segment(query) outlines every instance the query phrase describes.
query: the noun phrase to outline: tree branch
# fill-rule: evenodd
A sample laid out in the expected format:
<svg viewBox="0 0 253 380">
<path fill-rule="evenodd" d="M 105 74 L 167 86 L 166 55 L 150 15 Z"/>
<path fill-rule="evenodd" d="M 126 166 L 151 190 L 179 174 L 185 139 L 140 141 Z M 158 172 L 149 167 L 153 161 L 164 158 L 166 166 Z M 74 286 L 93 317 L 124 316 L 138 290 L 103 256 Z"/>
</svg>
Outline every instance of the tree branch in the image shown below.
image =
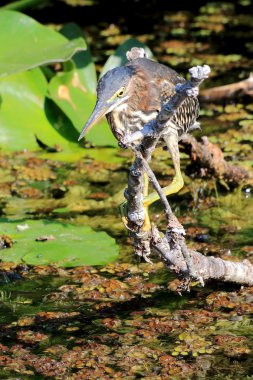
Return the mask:
<svg viewBox="0 0 253 380">
<path fill-rule="evenodd" d="M 203 281 L 214 280 L 225 282 L 230 282 L 247 285 L 253 285 L 253 266 L 248 260 L 244 260 L 241 262 L 233 262 L 214 257 L 207 257 L 196 251 L 190 250 L 186 248 L 191 256 L 193 265 L 195 270 L 203 280 Z M 185 264 L 184 257 L 171 249 L 169 244 L 167 238 L 161 238 L 157 228 L 153 228 L 151 247 L 158 253 L 169 269 L 171 269 L 179 278 L 184 278 L 187 273 L 187 269 Z"/>
<path fill-rule="evenodd" d="M 222 152 L 218 145 L 210 142 L 206 136 L 203 136 L 199 143 L 193 136 L 189 135 L 184 135 L 180 141 L 180 145 L 185 153 L 189 155 L 193 164 L 200 168 L 205 170 L 207 174 L 211 175 L 220 180 L 222 180 L 233 187 L 239 186 L 244 181 L 249 179 L 253 177 L 253 174 L 247 171 L 243 168 L 236 166 L 226 161 Z"/>
<path fill-rule="evenodd" d="M 253 74 L 250 74 L 249 78 L 243 80 L 238 82 L 226 85 L 214 87 L 209 89 L 202 90 L 200 93 L 200 100 L 204 102 L 221 102 L 221 101 L 244 97 L 246 96 L 253 97 Z"/>
<path fill-rule="evenodd" d="M 208 66 L 198 67 L 189 70 L 191 78 L 182 85 L 177 85 L 175 94 L 167 104 L 162 109 L 155 120 L 145 125 L 142 131 L 134 133 L 129 139 L 123 138 L 122 145 L 131 147 L 135 156 L 135 160 L 133 165 L 130 170 L 128 188 L 125 193 L 127 201 L 128 215 L 128 227 L 131 231 L 131 235 L 134 241 L 135 252 L 148 260 L 151 248 L 158 254 L 168 268 L 174 272 L 179 278 L 184 279 L 185 289 L 189 290 L 189 283 L 192 278 L 198 279 L 203 286 L 205 281 L 215 279 L 221 281 L 226 281 L 249 285 L 253 285 L 253 267 L 246 259 L 241 263 L 236 263 L 212 257 L 206 257 L 198 252 L 188 249 L 185 243 L 184 234 L 184 230 L 182 226 L 174 215 L 167 199 L 163 194 L 160 186 L 148 163 L 164 129 L 168 121 L 174 115 L 178 108 L 188 96 L 198 96 L 198 87 L 204 79 L 208 77 L 210 70 Z M 142 203 L 142 196 L 144 172 L 147 173 L 154 187 L 161 199 L 165 208 L 168 223 L 165 236 L 160 233 L 156 226 L 153 226 L 151 230 L 147 232 L 143 232 L 140 227 L 144 224 L 145 212 Z M 138 48 L 134 48 L 134 54 L 131 54 L 132 50 L 127 54 L 128 59 L 131 60 L 144 55 L 141 48 L 138 56 Z M 132 143 L 141 138 L 142 140 L 141 144 L 136 148 Z"/>
</svg>

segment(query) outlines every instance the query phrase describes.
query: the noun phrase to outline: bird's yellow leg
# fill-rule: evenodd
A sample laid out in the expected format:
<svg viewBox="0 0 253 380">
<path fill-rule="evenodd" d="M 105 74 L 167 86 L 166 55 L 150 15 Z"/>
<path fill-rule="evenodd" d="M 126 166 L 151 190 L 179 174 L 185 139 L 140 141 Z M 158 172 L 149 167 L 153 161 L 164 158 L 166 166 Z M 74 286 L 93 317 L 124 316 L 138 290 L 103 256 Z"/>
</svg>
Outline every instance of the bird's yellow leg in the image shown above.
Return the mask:
<svg viewBox="0 0 253 380">
<path fill-rule="evenodd" d="M 180 164 L 180 155 L 178 145 L 178 136 L 176 132 L 174 133 L 168 134 L 163 137 L 165 141 L 171 156 L 175 171 L 175 175 L 171 183 L 167 186 L 162 189 L 165 196 L 166 195 L 167 196 L 178 192 L 184 185 L 184 181 L 181 173 Z M 155 192 L 151 193 L 145 197 L 143 203 L 145 208 L 146 208 L 159 199 L 159 195 Z"/>
</svg>

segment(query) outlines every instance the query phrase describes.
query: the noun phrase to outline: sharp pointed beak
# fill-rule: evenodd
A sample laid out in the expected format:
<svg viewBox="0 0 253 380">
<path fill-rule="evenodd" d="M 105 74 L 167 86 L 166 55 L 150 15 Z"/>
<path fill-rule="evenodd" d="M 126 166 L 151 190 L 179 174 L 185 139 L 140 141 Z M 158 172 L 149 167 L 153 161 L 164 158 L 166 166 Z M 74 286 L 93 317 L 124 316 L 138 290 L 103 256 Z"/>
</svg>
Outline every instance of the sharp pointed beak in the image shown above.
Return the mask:
<svg viewBox="0 0 253 380">
<path fill-rule="evenodd" d="M 79 142 L 87 132 L 107 113 L 108 109 L 105 105 L 97 102 L 97 103 L 92 113 L 82 131 L 78 139 Z"/>
</svg>

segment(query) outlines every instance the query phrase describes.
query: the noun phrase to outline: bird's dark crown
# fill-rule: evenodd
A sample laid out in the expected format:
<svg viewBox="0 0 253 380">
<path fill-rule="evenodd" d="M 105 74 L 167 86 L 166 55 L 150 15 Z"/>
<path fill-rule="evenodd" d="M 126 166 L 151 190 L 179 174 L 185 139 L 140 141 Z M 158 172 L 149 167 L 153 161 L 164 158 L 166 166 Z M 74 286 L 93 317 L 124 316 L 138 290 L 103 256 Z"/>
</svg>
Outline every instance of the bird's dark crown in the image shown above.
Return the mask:
<svg viewBox="0 0 253 380">
<path fill-rule="evenodd" d="M 122 66 L 113 69 L 107 72 L 101 78 L 98 83 L 97 90 L 97 97 L 101 100 L 107 101 L 109 99 L 123 86 L 127 86 L 133 74 L 133 69 L 130 67 L 126 66 Z"/>
</svg>

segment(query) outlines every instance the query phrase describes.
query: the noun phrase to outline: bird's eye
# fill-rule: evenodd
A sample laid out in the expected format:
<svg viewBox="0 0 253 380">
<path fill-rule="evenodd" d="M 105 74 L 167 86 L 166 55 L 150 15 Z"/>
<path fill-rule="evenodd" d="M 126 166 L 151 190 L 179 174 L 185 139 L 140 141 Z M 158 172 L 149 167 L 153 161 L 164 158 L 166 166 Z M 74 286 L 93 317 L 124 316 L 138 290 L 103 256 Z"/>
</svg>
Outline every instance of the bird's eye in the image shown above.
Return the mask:
<svg viewBox="0 0 253 380">
<path fill-rule="evenodd" d="M 123 87 L 118 91 L 117 96 L 119 97 L 123 96 L 125 91 L 125 87 Z"/>
</svg>

